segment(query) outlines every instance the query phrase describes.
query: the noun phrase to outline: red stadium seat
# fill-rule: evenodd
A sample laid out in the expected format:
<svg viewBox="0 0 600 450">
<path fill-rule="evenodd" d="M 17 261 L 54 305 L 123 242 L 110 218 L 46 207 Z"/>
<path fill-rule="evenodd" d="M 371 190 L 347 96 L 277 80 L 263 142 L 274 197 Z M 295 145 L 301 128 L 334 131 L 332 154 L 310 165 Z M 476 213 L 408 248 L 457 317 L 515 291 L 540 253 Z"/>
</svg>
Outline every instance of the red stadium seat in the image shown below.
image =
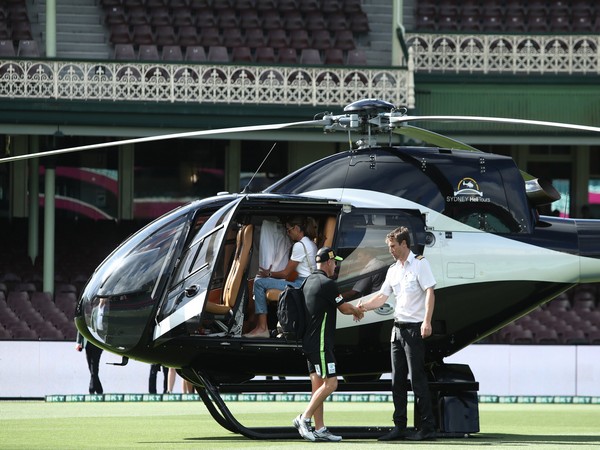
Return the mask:
<svg viewBox="0 0 600 450">
<path fill-rule="evenodd" d="M 311 47 L 321 50 L 325 50 L 332 47 L 332 42 L 331 37 L 329 31 L 325 30 L 317 30 L 312 33 L 312 40 Z"/>
<path fill-rule="evenodd" d="M 305 48 L 301 50 L 300 59 L 300 63 L 306 65 L 318 65 L 322 64 L 322 62 L 319 50 L 315 49 Z"/>
<path fill-rule="evenodd" d="M 240 15 L 240 25 L 243 29 L 260 28 L 262 25 L 262 21 L 259 15 L 257 10 L 253 9 L 249 9 L 241 12 Z"/>
<path fill-rule="evenodd" d="M 213 62 L 229 62 L 229 55 L 226 46 L 210 46 L 208 50 L 207 60 Z"/>
<path fill-rule="evenodd" d="M 340 30 L 335 32 L 334 39 L 334 47 L 344 50 L 351 50 L 355 48 L 354 38 L 353 33 L 349 30 Z"/>
<path fill-rule="evenodd" d="M 283 48 L 288 46 L 287 35 L 284 29 L 274 29 L 273 30 L 269 30 L 267 38 L 267 42 L 268 46 L 275 48 Z"/>
<path fill-rule="evenodd" d="M 305 29 L 305 24 L 304 19 L 302 15 L 299 11 L 289 11 L 283 14 L 283 18 L 284 28 L 288 31 Z"/>
<path fill-rule="evenodd" d="M 185 60 L 192 62 L 206 62 L 206 55 L 205 50 L 203 46 L 187 46 L 185 54 Z"/>
<path fill-rule="evenodd" d="M 275 52 L 274 48 L 270 47 L 258 47 L 256 50 L 256 62 L 266 64 L 275 63 L 276 61 Z"/>
<path fill-rule="evenodd" d="M 245 38 L 243 36 L 240 28 L 237 27 L 233 28 L 222 28 L 222 43 L 225 47 L 232 48 L 236 47 L 243 46 L 245 42 Z"/>
<path fill-rule="evenodd" d="M 310 41 L 307 30 L 303 29 L 297 29 L 299 30 L 294 30 L 290 32 L 290 37 L 289 46 L 295 48 L 299 50 L 305 49 L 310 47 Z"/>
<path fill-rule="evenodd" d="M 362 66 L 367 65 L 367 59 L 366 54 L 363 50 L 355 49 L 348 51 L 347 56 L 347 65 L 352 66 Z"/>
<path fill-rule="evenodd" d="M 162 26 L 171 25 L 172 21 L 170 9 L 164 6 L 159 7 L 151 8 L 149 13 L 151 25 L 156 26 Z"/>
<path fill-rule="evenodd" d="M 195 19 L 191 12 L 191 10 L 186 8 L 177 8 L 172 11 L 172 24 L 176 27 L 180 27 L 195 26 Z"/>
<path fill-rule="evenodd" d="M 370 31 L 369 21 L 368 17 L 365 12 L 359 12 L 353 13 L 349 15 L 350 26 L 351 30 L 355 33 L 366 33 Z"/>
<path fill-rule="evenodd" d="M 324 52 L 324 63 L 327 65 L 344 65 L 344 55 L 342 49 L 332 48 L 327 48 Z"/>
<path fill-rule="evenodd" d="M 215 46 L 220 46 L 222 42 L 221 34 L 219 28 L 215 27 L 208 27 L 202 29 L 200 37 L 200 43 L 206 47 Z"/>
<path fill-rule="evenodd" d="M 280 48 L 278 52 L 278 62 L 284 64 L 297 64 L 298 60 L 298 57 L 296 49 L 290 48 Z"/>
<path fill-rule="evenodd" d="M 233 47 L 232 52 L 231 60 L 234 62 L 253 62 L 253 58 L 251 50 L 249 47 L 245 47 L 239 46 L 241 47 Z"/>
<path fill-rule="evenodd" d="M 180 45 L 167 45 L 162 48 L 161 56 L 163 61 L 183 61 L 183 54 Z"/>
<path fill-rule="evenodd" d="M 264 47 L 266 40 L 262 28 L 250 28 L 246 30 L 245 37 L 245 42 L 246 46 L 253 48 Z"/>
<path fill-rule="evenodd" d="M 138 57 L 139 59 L 145 61 L 157 61 L 160 59 L 158 49 L 155 44 L 144 44 L 139 46 Z"/>
<path fill-rule="evenodd" d="M 157 26 L 155 29 L 155 44 L 159 46 L 163 46 L 178 45 L 178 38 L 176 35 L 174 27 L 170 25 L 166 25 L 162 26 Z"/>
<path fill-rule="evenodd" d="M 22 40 L 18 42 L 17 56 L 26 57 L 36 58 L 42 56 L 38 46 L 37 41 L 33 40 Z"/>
<path fill-rule="evenodd" d="M 199 37 L 197 33 L 197 30 L 195 26 L 185 26 L 179 28 L 178 35 L 178 41 L 180 45 L 185 47 L 198 45 L 199 41 Z"/>
</svg>

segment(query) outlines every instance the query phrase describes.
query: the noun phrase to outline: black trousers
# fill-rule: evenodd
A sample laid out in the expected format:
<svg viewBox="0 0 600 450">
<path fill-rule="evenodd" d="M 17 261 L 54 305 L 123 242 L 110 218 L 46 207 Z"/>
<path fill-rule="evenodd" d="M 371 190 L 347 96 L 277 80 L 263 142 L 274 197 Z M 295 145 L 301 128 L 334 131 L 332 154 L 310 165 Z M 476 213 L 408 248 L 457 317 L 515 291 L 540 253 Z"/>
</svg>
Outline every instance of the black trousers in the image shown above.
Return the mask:
<svg viewBox="0 0 600 450">
<path fill-rule="evenodd" d="M 395 338 L 391 345 L 392 379 L 392 394 L 394 405 L 393 419 L 396 426 L 404 429 L 407 425 L 407 387 L 406 382 L 410 370 L 412 388 L 416 401 L 415 417 L 419 414 L 421 428 L 428 430 L 435 430 L 435 424 L 432 408 L 431 396 L 424 362 L 425 350 L 424 342 L 420 332 L 420 326 L 412 326 L 404 328 L 394 327 Z"/>
<path fill-rule="evenodd" d="M 85 349 L 87 362 L 90 373 L 89 394 L 103 394 L 103 388 L 99 378 L 99 367 L 101 355 L 103 350 L 97 347 L 90 343 L 87 343 Z"/>
<path fill-rule="evenodd" d="M 161 364 L 151 364 L 150 370 L 149 381 L 149 393 L 157 393 L 157 377 L 158 373 L 161 369 Z M 162 366 L 163 375 L 164 380 L 163 381 L 163 393 L 166 393 L 168 389 L 168 367 Z"/>
</svg>

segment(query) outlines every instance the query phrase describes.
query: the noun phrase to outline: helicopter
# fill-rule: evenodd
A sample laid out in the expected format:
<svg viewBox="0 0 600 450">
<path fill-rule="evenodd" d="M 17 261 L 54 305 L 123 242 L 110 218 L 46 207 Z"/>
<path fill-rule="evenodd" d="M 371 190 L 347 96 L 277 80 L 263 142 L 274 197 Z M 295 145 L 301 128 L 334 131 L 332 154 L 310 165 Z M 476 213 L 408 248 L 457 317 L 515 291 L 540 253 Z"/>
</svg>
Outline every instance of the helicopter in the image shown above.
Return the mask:
<svg viewBox="0 0 600 450">
<path fill-rule="evenodd" d="M 385 244 L 385 235 L 399 226 L 407 226 L 412 233 L 412 250 L 428 259 L 437 282 L 432 335 L 426 341 L 426 357 L 440 435 L 451 435 L 479 432 L 477 397 L 478 384 L 468 365 L 446 364 L 443 359 L 489 335 L 579 283 L 600 282 L 600 221 L 543 216 L 537 210 L 561 197 L 551 184 L 521 171 L 510 157 L 483 152 L 457 140 L 408 124 L 417 121 L 452 120 L 526 124 L 599 132 L 600 128 L 518 119 L 458 116 L 409 116 L 407 110 L 378 99 L 364 99 L 345 106 L 343 114 L 324 113 L 309 121 L 180 133 L 48 151 L 41 156 L 154 140 L 286 128 L 321 128 L 325 132 L 343 132 L 360 137 L 350 148 L 300 168 L 259 193 L 224 193 L 184 205 L 158 218 L 128 238 L 103 261 L 86 284 L 78 302 L 75 321 L 79 332 L 94 344 L 122 357 L 121 366 L 131 359 L 173 367 L 194 386 L 214 419 L 227 430 L 255 439 L 298 437 L 296 429 L 281 427 L 249 428 L 238 422 L 220 396 L 225 392 L 278 392 L 309 391 L 309 384 L 291 379 L 255 382 L 255 376 L 304 377 L 307 370 L 299 341 L 274 334 L 267 338 L 246 338 L 243 333 L 252 326 L 252 283 L 262 257 L 261 236 L 275 229 L 292 216 L 312 217 L 318 225 L 318 246 L 331 246 L 343 259 L 336 277 L 340 292 L 350 292 L 359 281 L 384 275 L 392 261 Z M 340 313 L 337 318 L 336 357 L 342 381 L 338 391 L 386 391 L 391 385 L 380 376 L 390 372 L 389 337 L 393 323 L 394 297 L 358 323 Z M 385 427 L 329 427 L 348 438 L 380 436 Z M 426 142 L 428 146 L 391 144 L 395 134 Z M 270 296 L 269 325 L 276 328 L 277 291 Z M 367 272 L 360 254 L 366 250 L 379 263 Z M 366 301 L 378 291 L 360 291 L 351 302 Z"/>
</svg>

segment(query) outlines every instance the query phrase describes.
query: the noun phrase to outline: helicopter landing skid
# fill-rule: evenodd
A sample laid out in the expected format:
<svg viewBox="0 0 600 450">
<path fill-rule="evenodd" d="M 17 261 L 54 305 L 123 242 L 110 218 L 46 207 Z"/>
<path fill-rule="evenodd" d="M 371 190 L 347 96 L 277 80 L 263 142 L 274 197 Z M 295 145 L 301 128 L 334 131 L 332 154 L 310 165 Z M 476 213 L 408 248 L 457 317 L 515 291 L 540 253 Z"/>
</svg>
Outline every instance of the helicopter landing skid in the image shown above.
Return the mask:
<svg viewBox="0 0 600 450">
<path fill-rule="evenodd" d="M 215 421 L 225 429 L 234 433 L 240 434 L 246 437 L 259 440 L 264 439 L 301 439 L 297 430 L 293 427 L 247 427 L 241 424 L 233 415 L 220 395 L 218 389 L 208 380 L 202 375 L 196 372 L 196 375 L 202 384 L 196 386 L 197 392 Z M 328 428 L 332 433 L 341 435 L 346 439 L 374 439 L 390 431 L 391 427 L 381 427 L 375 426 L 355 427 L 333 426 Z"/>
<path fill-rule="evenodd" d="M 195 385 L 200 397 L 214 419 L 225 429 L 252 439 L 294 439 L 300 437 L 297 430 L 292 427 L 256 427 L 250 428 L 243 425 L 235 418 L 219 393 L 276 392 L 310 392 L 310 382 L 302 381 L 283 380 L 264 382 L 251 381 L 239 384 L 221 384 L 217 387 L 204 375 L 194 371 L 196 378 Z M 329 429 L 332 433 L 341 435 L 346 439 L 375 439 L 390 431 L 391 426 L 330 426 Z M 470 424 L 465 428 L 463 424 L 458 428 L 441 427 L 437 434 L 438 438 L 457 438 L 468 437 L 472 433 L 479 431 L 477 407 L 471 405 L 471 409 L 465 412 L 461 409 L 461 414 L 476 415 L 476 424 Z M 359 392 L 389 391 L 391 386 L 388 382 L 380 380 L 372 382 L 340 382 L 338 391 Z M 429 387 L 435 392 L 452 390 L 456 392 L 469 391 L 473 394 L 478 388 L 478 382 L 448 383 L 432 382 Z M 435 413 L 444 415 L 444 412 L 436 411 Z"/>
</svg>

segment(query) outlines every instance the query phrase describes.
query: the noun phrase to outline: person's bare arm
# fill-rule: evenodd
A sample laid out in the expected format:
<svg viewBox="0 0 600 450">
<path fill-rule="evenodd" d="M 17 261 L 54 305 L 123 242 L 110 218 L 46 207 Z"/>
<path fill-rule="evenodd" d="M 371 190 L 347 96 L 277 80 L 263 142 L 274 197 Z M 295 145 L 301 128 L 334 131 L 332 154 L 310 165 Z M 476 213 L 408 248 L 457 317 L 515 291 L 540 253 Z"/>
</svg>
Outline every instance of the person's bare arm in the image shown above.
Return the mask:
<svg viewBox="0 0 600 450">
<path fill-rule="evenodd" d="M 380 293 L 365 303 L 359 302 L 359 308 L 364 312 L 375 309 L 383 305 L 388 298 L 390 296 Z"/>
<path fill-rule="evenodd" d="M 422 324 L 421 329 L 421 334 L 423 338 L 429 337 L 432 333 L 432 327 L 431 322 L 435 304 L 435 298 L 434 289 L 435 288 L 431 287 L 426 290 L 425 311 L 425 317 Z"/>
</svg>

